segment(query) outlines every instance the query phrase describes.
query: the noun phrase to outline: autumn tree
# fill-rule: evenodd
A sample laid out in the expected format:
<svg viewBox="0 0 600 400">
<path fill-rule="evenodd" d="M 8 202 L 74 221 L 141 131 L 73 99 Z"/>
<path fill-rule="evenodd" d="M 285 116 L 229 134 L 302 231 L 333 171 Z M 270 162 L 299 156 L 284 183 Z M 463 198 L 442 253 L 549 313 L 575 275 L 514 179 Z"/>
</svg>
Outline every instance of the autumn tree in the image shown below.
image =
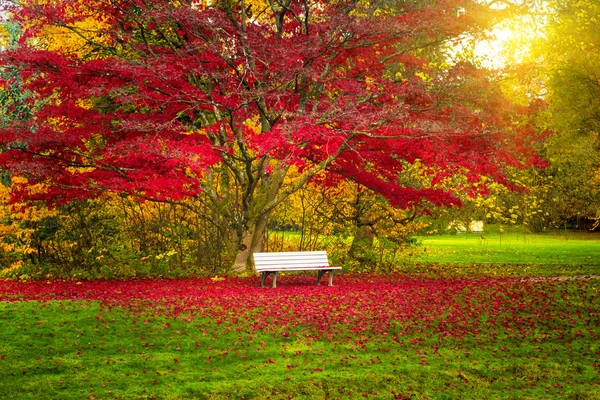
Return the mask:
<svg viewBox="0 0 600 400">
<path fill-rule="evenodd" d="M 570 215 L 583 217 L 600 216 L 600 182 L 597 175 L 600 170 L 600 52 L 600 4 L 594 1 L 575 1 L 553 2 L 554 11 L 550 16 L 547 39 L 540 43 L 539 53 L 542 58 L 548 61 L 548 99 L 550 103 L 550 114 L 547 119 L 557 133 L 548 147 L 548 156 L 552 161 L 552 173 L 556 179 L 557 187 L 554 195 L 560 197 L 563 204 L 572 204 Z"/>
<path fill-rule="evenodd" d="M 36 197 L 22 188 L 13 192 L 16 198 L 42 198 L 58 203 L 95 197 L 107 192 L 123 193 L 144 200 L 178 203 L 199 214 L 205 209 L 184 201 L 190 197 L 203 202 L 220 216 L 213 221 L 223 238 L 229 238 L 233 272 L 243 273 L 251 259 L 250 255 L 262 247 L 263 233 L 272 210 L 320 172 L 342 176 L 385 196 L 392 206 L 404 208 L 425 202 L 439 205 L 459 203 L 452 190 L 405 185 L 398 178 L 406 166 L 417 161 L 432 166 L 432 179 L 468 169 L 473 183 L 480 174 L 502 180 L 502 165 L 517 162 L 505 148 L 504 121 L 496 117 L 488 102 L 462 90 L 476 70 L 463 63 L 441 67 L 428 61 L 425 50 L 448 43 L 467 32 L 480 32 L 491 10 L 482 2 L 467 0 L 441 0 L 422 2 L 395 0 L 329 1 L 294 0 L 244 1 L 168 1 L 120 0 L 81 2 L 61 1 L 13 3 L 12 18 L 24 29 L 19 47 L 1 53 L 2 62 L 35 96 L 28 101 L 39 106 L 33 119 L 14 121 L 0 131 L 2 168 L 26 177 L 30 184 L 46 183 L 50 191 Z M 50 48 L 43 39 L 51 27 L 71 33 L 89 56 Z M 292 165 L 300 172 L 297 178 L 283 184 Z M 15 78 L 4 79 L 1 86 L 11 85 Z"/>
<path fill-rule="evenodd" d="M 600 44 L 600 7 L 596 1 L 567 1 L 531 2 L 529 18 L 521 21 L 521 33 L 509 48 L 512 54 L 512 66 L 504 71 L 505 92 L 517 103 L 541 105 L 531 115 L 537 115 L 536 130 L 550 132 L 543 141 L 538 141 L 548 165 L 543 171 L 532 171 L 530 177 L 539 177 L 540 186 L 531 189 L 543 192 L 544 210 L 548 214 L 545 220 L 545 227 L 560 226 L 576 218 L 587 218 L 600 215 L 600 188 L 598 179 L 600 168 L 600 143 L 597 136 L 600 131 L 600 52 L 597 48 Z"/>
</svg>

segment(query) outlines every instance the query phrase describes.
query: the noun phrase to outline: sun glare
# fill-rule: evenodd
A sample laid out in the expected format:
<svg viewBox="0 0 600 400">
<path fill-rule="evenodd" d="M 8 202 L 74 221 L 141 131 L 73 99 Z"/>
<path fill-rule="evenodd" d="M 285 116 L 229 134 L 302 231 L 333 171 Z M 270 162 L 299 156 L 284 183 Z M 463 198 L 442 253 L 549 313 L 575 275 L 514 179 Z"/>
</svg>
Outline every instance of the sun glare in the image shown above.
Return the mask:
<svg viewBox="0 0 600 400">
<path fill-rule="evenodd" d="M 501 69 L 509 65 L 520 62 L 528 57 L 530 53 L 531 45 L 536 39 L 542 35 L 540 26 L 532 23 L 524 18 L 522 19 L 505 21 L 492 28 L 488 33 L 487 39 L 476 40 L 475 38 L 467 36 L 452 48 L 451 53 L 459 59 L 465 56 L 470 57 L 474 57 L 482 67 L 492 69 Z"/>
<path fill-rule="evenodd" d="M 475 44 L 473 50 L 474 55 L 478 58 L 483 66 L 488 68 L 499 69 L 513 63 L 518 63 L 529 56 L 532 43 L 541 37 L 543 37 L 547 19 L 543 12 L 545 9 L 543 5 L 539 5 L 537 14 L 524 14 L 504 21 L 495 26 L 489 31 L 490 35 L 489 39 L 482 40 Z"/>
<path fill-rule="evenodd" d="M 488 68 L 499 69 L 505 66 L 514 59 L 524 57 L 528 51 L 527 47 L 529 34 L 517 28 L 501 27 L 496 27 L 491 32 L 492 38 L 487 40 L 483 40 L 477 43 L 474 48 L 474 53 L 481 61 L 482 65 Z"/>
</svg>

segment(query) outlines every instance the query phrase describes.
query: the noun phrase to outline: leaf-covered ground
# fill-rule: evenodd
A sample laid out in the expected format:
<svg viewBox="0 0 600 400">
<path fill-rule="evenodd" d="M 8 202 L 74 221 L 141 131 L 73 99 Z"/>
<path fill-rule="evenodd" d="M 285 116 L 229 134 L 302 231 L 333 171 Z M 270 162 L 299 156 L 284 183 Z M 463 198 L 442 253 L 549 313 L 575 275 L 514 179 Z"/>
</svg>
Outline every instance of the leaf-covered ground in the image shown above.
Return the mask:
<svg viewBox="0 0 600 400">
<path fill-rule="evenodd" d="M 287 276 L 280 278 L 277 289 L 258 287 L 258 279 L 211 279 L 76 282 L 0 282 L 0 398 L 286 398 L 412 398 L 416 399 L 485 398 L 600 398 L 600 279 L 549 280 L 545 279 L 426 279 L 403 276 L 340 276 L 335 278 L 335 287 L 315 286 L 313 276 Z"/>
</svg>

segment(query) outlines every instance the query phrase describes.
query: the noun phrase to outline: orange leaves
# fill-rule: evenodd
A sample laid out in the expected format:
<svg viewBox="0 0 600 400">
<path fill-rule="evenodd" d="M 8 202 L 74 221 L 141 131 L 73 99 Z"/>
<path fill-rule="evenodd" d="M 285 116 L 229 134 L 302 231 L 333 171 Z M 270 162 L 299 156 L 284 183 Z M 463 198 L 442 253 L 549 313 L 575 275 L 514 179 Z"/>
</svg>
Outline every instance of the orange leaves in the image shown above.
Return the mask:
<svg viewBox="0 0 600 400">
<path fill-rule="evenodd" d="M 0 269 L 0 277 L 21 277 L 20 271 L 28 255 L 36 251 L 33 242 L 33 236 L 35 229 L 31 227 L 45 218 L 52 217 L 57 214 L 55 210 L 50 210 L 43 205 L 37 204 L 14 203 L 12 197 L 13 188 L 18 185 L 25 186 L 25 190 L 31 193 L 44 193 L 46 189 L 45 185 L 40 184 L 28 186 L 26 178 L 14 177 L 9 188 L 0 183 L 0 255 L 2 262 Z"/>
</svg>

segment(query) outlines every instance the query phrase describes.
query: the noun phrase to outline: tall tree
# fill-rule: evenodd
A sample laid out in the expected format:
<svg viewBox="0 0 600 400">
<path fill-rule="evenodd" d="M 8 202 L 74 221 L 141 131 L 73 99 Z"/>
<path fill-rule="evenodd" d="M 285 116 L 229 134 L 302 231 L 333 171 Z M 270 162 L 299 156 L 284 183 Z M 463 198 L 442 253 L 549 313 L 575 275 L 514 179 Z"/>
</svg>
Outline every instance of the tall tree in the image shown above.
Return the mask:
<svg viewBox="0 0 600 400">
<path fill-rule="evenodd" d="M 568 209 L 573 217 L 600 217 L 600 181 L 596 178 L 600 167 L 600 6 L 596 1 L 570 1 L 555 3 L 556 11 L 550 20 L 548 38 L 546 42 L 547 60 L 551 60 L 548 84 L 551 107 L 551 122 L 559 133 L 554 139 L 549 148 L 549 156 L 552 160 L 553 172 L 559 184 L 557 194 L 565 204 L 579 205 L 574 209 Z"/>
<path fill-rule="evenodd" d="M 405 0 L 316 1 L 312 0 L 225 1 L 123 0 L 82 2 L 60 1 L 13 4 L 12 17 L 25 29 L 19 48 L 1 53 L 1 62 L 17 73 L 40 106 L 31 120 L 17 121 L 1 130 L 0 166 L 27 177 L 29 183 L 47 183 L 51 189 L 42 196 L 57 202 L 93 197 L 109 190 L 149 200 L 178 201 L 204 193 L 205 200 L 229 223 L 217 225 L 232 239 L 233 271 L 244 272 L 253 251 L 259 250 L 270 212 L 322 170 L 347 178 L 385 195 L 392 205 L 403 208 L 426 201 L 440 205 L 458 203 L 451 190 L 403 185 L 398 175 L 414 160 L 433 167 L 431 180 L 467 169 L 476 183 L 478 174 L 502 179 L 502 165 L 517 162 L 505 147 L 504 122 L 493 108 L 493 102 L 475 96 L 476 70 L 464 64 L 441 68 L 425 59 L 425 50 L 454 40 L 466 32 L 479 32 L 487 21 L 480 16 L 493 10 L 473 0 L 437 0 L 424 2 Z M 50 25 L 82 39 L 86 56 L 77 51 L 66 52 L 43 45 Z M 301 175 L 284 186 L 284 179 L 291 165 L 296 165 Z M 23 198 L 31 195 L 25 190 L 14 191 Z"/>
<path fill-rule="evenodd" d="M 552 182 L 546 203 L 555 225 L 577 217 L 587 217 L 600 216 L 600 182 L 597 177 L 600 170 L 600 52 L 600 5 L 597 1 L 581 0 L 547 1 L 533 9 L 533 13 L 541 23 L 538 27 L 538 39 L 529 41 L 528 52 L 520 52 L 527 55 L 517 71 L 518 78 L 510 83 L 518 82 L 519 90 L 514 92 L 519 93 L 523 102 L 544 100 L 545 106 L 539 110 L 538 127 L 554 132 L 545 143 L 545 156 L 550 164 L 545 173 Z"/>
</svg>

